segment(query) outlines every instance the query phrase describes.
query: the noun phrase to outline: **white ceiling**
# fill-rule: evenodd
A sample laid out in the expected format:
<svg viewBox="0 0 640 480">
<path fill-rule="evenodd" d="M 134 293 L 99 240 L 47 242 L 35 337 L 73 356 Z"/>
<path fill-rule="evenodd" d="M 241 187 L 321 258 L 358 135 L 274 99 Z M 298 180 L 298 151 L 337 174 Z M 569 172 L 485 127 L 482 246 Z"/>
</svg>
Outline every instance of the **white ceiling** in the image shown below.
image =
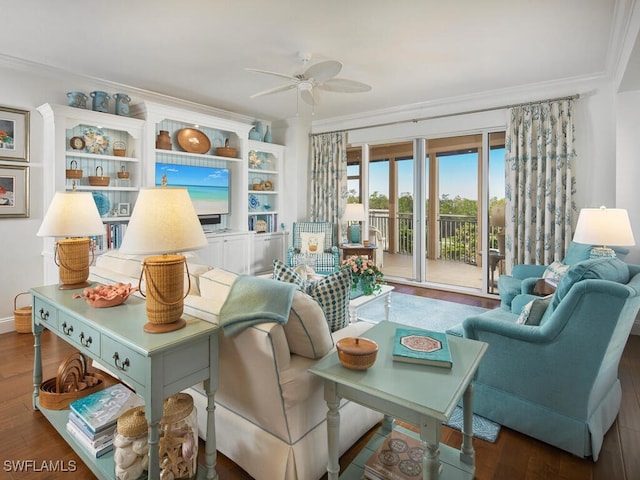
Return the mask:
<svg viewBox="0 0 640 480">
<path fill-rule="evenodd" d="M 352 94 L 326 92 L 314 113 L 317 120 L 445 99 L 465 97 L 517 87 L 612 75 L 620 39 L 626 33 L 616 28 L 616 8 L 627 7 L 631 0 L 373 0 L 136 0 L 13 1 L 3 8 L 3 21 L 0 30 L 0 54 L 15 57 L 268 120 L 295 117 L 297 110 L 295 90 L 253 99 L 249 95 L 287 83 L 285 79 L 245 71 L 245 66 L 296 75 L 303 69 L 298 52 L 312 53 L 311 63 L 331 59 L 344 63 L 339 76 L 371 84 L 372 92 Z M 310 115 L 312 107 L 300 102 L 299 115 Z"/>
</svg>

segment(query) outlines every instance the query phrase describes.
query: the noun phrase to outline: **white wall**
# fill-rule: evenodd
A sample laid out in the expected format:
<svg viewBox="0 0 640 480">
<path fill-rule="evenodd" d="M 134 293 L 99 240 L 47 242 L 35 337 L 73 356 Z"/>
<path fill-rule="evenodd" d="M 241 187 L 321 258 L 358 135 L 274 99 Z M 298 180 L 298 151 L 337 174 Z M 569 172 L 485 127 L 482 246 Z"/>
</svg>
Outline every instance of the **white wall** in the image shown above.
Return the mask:
<svg viewBox="0 0 640 480">
<path fill-rule="evenodd" d="M 627 208 L 636 242 L 636 246 L 632 248 L 627 260 L 630 263 L 640 264 L 640 184 L 640 120 L 639 116 L 640 108 L 640 90 L 618 94 L 616 102 L 616 192 L 615 207 L 620 208 Z"/>
</svg>

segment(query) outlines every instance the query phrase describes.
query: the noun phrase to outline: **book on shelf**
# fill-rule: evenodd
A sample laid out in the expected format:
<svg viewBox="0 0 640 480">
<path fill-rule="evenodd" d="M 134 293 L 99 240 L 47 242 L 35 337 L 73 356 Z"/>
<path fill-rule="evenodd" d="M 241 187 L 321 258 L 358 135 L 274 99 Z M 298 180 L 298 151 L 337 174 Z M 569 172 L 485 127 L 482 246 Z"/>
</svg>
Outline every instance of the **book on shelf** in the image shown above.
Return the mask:
<svg viewBox="0 0 640 480">
<path fill-rule="evenodd" d="M 73 425 L 76 429 L 84 435 L 87 440 L 91 442 L 93 446 L 97 446 L 105 442 L 115 434 L 116 424 L 99 432 L 93 433 L 89 428 L 73 411 L 69 411 L 69 416 L 68 423 Z"/>
<path fill-rule="evenodd" d="M 421 440 L 394 429 L 384 440 L 366 462 L 364 468 L 364 478 L 368 480 L 407 480 L 411 479 L 422 478 L 422 466 L 424 450 Z"/>
<path fill-rule="evenodd" d="M 74 424 L 69 421 L 66 426 L 67 430 L 76 441 L 96 458 L 98 458 L 113 450 L 114 434 L 112 433 L 108 439 L 102 444 L 95 446 L 90 441 Z"/>
<path fill-rule="evenodd" d="M 110 428 L 116 424 L 118 417 L 128 410 L 138 406 L 144 405 L 144 400 L 123 384 L 118 383 L 87 396 L 74 401 L 70 403 L 70 410 L 75 413 L 88 428 L 90 432 L 94 434 Z"/>
<path fill-rule="evenodd" d="M 427 365 L 447 368 L 451 368 L 453 363 L 447 337 L 445 333 L 419 329 L 397 328 L 395 334 L 393 351 L 392 353 L 394 361 Z"/>
</svg>

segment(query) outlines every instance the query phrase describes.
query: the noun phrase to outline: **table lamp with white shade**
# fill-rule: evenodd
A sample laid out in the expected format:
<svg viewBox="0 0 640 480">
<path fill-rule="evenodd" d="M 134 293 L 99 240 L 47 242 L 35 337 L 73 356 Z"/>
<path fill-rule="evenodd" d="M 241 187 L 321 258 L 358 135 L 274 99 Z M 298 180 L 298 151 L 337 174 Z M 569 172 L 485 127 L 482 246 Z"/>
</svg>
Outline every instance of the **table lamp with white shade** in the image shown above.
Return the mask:
<svg viewBox="0 0 640 480">
<path fill-rule="evenodd" d="M 581 209 L 574 233 L 573 241 L 584 244 L 599 245 L 591 250 L 590 258 L 605 257 L 616 257 L 615 251 L 606 245 L 621 246 L 631 246 L 635 245 L 635 241 L 626 209 L 609 209 L 603 206 L 599 208 L 585 208 Z"/>
<path fill-rule="evenodd" d="M 366 219 L 364 207 L 362 203 L 350 203 L 346 205 L 345 212 L 343 216 L 343 220 L 346 221 L 349 225 L 348 229 L 350 242 L 356 244 L 361 242 L 361 230 L 360 223 Z"/>
<path fill-rule="evenodd" d="M 208 244 L 187 189 L 163 186 L 140 190 L 135 206 L 119 251 L 126 254 L 137 254 L 152 255 L 144 259 L 142 271 L 145 277 L 147 322 L 143 330 L 150 333 L 162 333 L 176 330 L 185 326 L 186 322 L 182 317 L 185 294 L 184 283 L 186 264 L 186 257 L 178 253 L 201 249 Z"/>
<path fill-rule="evenodd" d="M 69 192 L 56 192 L 36 236 L 49 237 L 66 237 L 57 240 L 55 245 L 54 260 L 59 269 L 60 289 L 73 289 L 86 287 L 90 284 L 87 280 L 89 275 L 91 243 L 90 236 L 103 235 L 106 231 L 91 192 L 79 192 L 74 190 Z"/>
</svg>

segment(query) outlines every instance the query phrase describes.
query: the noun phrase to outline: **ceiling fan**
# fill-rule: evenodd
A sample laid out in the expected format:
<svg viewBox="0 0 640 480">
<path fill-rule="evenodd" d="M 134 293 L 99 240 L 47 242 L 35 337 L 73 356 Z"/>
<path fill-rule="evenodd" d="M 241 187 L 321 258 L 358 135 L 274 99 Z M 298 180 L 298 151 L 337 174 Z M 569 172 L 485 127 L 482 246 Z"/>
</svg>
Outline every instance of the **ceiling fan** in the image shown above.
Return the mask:
<svg viewBox="0 0 640 480">
<path fill-rule="evenodd" d="M 310 66 L 302 73 L 292 75 L 252 68 L 247 68 L 245 70 L 260 73 L 275 76 L 289 80 L 288 84 L 262 91 L 252 95 L 251 98 L 254 98 L 290 90 L 296 88 L 305 102 L 313 106 L 318 104 L 320 90 L 333 92 L 352 93 L 357 93 L 370 91 L 372 87 L 364 83 L 352 80 L 341 78 L 334 78 L 342 70 L 342 63 L 334 60 L 329 60 L 320 62 Z M 310 61 L 311 54 L 302 54 L 300 57 L 305 65 Z"/>
</svg>

